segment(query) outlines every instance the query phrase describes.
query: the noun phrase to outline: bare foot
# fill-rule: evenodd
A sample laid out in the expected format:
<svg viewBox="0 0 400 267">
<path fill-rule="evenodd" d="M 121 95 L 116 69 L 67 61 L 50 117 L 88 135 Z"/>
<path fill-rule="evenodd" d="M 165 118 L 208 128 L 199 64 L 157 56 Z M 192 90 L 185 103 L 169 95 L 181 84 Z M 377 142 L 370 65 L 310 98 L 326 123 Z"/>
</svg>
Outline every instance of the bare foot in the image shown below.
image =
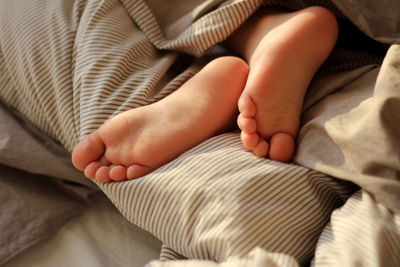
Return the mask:
<svg viewBox="0 0 400 267">
<path fill-rule="evenodd" d="M 261 10 L 242 26 L 235 33 L 227 42 L 229 46 L 240 53 L 249 61 L 250 71 L 247 83 L 238 103 L 240 113 L 237 122 L 242 131 L 241 136 L 243 145 L 254 152 L 257 156 L 264 157 L 283 162 L 290 160 L 293 156 L 295 149 L 295 140 L 300 123 L 300 117 L 304 96 L 311 80 L 315 73 L 331 52 L 336 41 L 338 32 L 336 19 L 329 11 L 321 7 L 311 7 L 295 12 L 289 13 L 273 10 Z"/>
<path fill-rule="evenodd" d="M 146 174 L 177 157 L 182 153 L 217 133 L 227 130 L 235 124 L 238 99 L 243 90 L 248 74 L 248 66 L 243 60 L 233 57 L 223 57 L 212 61 L 174 93 L 167 97 L 153 104 L 124 112 L 107 121 L 97 130 L 82 140 L 75 148 L 72 155 L 72 162 L 77 169 L 83 170 L 86 176 L 101 182 L 119 181 L 141 177 Z"/>
</svg>

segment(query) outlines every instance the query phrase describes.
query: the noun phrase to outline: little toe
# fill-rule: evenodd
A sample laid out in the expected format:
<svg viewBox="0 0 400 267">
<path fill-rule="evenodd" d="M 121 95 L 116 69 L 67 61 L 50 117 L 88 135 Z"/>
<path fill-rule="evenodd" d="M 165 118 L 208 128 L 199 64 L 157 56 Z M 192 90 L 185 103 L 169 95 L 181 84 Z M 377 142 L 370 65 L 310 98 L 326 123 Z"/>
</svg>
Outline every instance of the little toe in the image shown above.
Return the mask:
<svg viewBox="0 0 400 267">
<path fill-rule="evenodd" d="M 106 183 L 112 181 L 109 174 L 110 172 L 110 167 L 108 166 L 101 166 L 96 172 L 95 176 L 95 180 L 98 182 L 102 183 Z"/>
<path fill-rule="evenodd" d="M 255 155 L 259 157 L 263 157 L 263 158 L 267 156 L 269 151 L 269 145 L 265 140 L 260 138 L 259 142 L 258 143 L 252 150 Z"/>
<path fill-rule="evenodd" d="M 71 158 L 74 166 L 79 170 L 83 170 L 92 162 L 96 161 L 103 155 L 105 150 L 105 146 L 99 135 L 97 131 L 96 131 L 91 134 L 87 136 L 80 142 L 78 144 L 73 151 Z"/>
<path fill-rule="evenodd" d="M 238 101 L 238 106 L 239 112 L 245 116 L 252 117 L 254 117 L 256 114 L 256 106 L 250 95 L 246 94 L 248 93 L 243 93 L 240 97 Z"/>
<path fill-rule="evenodd" d="M 269 154 L 269 158 L 273 160 L 281 162 L 285 162 L 289 161 L 293 157 L 295 149 L 295 139 L 290 134 L 286 133 L 277 133 L 271 137 L 270 142 L 270 146 L 271 146 Z"/>
<path fill-rule="evenodd" d="M 247 133 L 254 133 L 256 130 L 256 120 L 252 117 L 248 117 L 240 113 L 238 117 L 237 122 L 238 125 L 241 130 Z"/>
<path fill-rule="evenodd" d="M 244 147 L 248 149 L 252 149 L 258 144 L 260 139 L 258 135 L 259 134 L 253 133 L 249 134 L 243 131 L 241 133 L 241 140 Z"/>
<path fill-rule="evenodd" d="M 116 181 L 121 181 L 126 180 L 127 174 L 127 172 L 126 167 L 119 165 L 115 165 L 117 166 L 112 166 L 110 169 L 109 175 L 111 180 Z"/>
<path fill-rule="evenodd" d="M 151 172 L 151 169 L 147 167 L 135 164 L 127 168 L 127 179 L 130 180 L 138 178 L 143 176 Z"/>
</svg>

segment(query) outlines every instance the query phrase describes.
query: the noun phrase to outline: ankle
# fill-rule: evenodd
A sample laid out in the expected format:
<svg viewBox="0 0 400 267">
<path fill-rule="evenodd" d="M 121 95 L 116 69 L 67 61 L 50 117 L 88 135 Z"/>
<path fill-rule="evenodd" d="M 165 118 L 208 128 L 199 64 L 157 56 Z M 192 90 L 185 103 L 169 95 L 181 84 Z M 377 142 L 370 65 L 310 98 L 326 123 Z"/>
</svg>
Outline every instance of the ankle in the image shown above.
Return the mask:
<svg viewBox="0 0 400 267">
<path fill-rule="evenodd" d="M 238 53 L 251 65 L 250 63 L 258 46 L 265 36 L 281 25 L 289 21 L 298 16 L 303 18 L 300 24 L 297 25 L 299 33 L 306 32 L 312 35 L 312 40 L 309 40 L 310 43 L 319 43 L 315 52 L 317 57 L 325 58 L 329 55 L 335 44 L 338 36 L 338 24 L 334 15 L 326 8 L 318 6 L 313 6 L 294 12 L 287 12 L 283 9 L 271 8 L 261 8 L 254 14 L 223 43 L 228 47 Z M 297 23 L 293 23 L 295 27 Z"/>
<path fill-rule="evenodd" d="M 317 6 L 313 6 L 300 11 L 307 19 L 304 27 L 309 27 L 311 32 L 310 35 L 311 42 L 319 44 L 315 47 L 314 54 L 319 55 L 325 60 L 331 52 L 337 40 L 339 30 L 337 21 L 334 15 L 327 9 L 323 7 Z"/>
<path fill-rule="evenodd" d="M 252 56 L 258 45 L 268 31 L 273 29 L 276 25 L 275 18 L 277 14 L 282 14 L 286 12 L 284 9 L 272 7 L 263 7 L 258 10 L 243 24 L 227 39 L 224 43 L 228 48 L 233 50 L 241 56 L 248 62 L 250 62 Z"/>
</svg>

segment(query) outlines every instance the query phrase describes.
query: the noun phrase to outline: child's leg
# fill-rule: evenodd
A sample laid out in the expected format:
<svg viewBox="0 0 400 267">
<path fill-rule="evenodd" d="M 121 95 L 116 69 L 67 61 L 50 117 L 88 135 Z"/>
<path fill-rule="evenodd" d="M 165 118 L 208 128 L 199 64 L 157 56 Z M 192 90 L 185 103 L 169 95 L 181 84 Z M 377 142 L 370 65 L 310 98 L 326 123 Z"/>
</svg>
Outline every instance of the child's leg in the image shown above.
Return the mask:
<svg viewBox="0 0 400 267">
<path fill-rule="evenodd" d="M 255 154 L 261 157 L 269 156 L 271 159 L 284 162 L 290 160 L 294 153 L 294 143 L 298 130 L 304 95 L 313 76 L 332 50 L 337 38 L 338 30 L 336 19 L 329 11 L 321 7 L 311 7 L 296 12 L 288 13 L 276 10 L 260 10 L 243 25 L 227 40 L 226 44 L 240 54 L 249 62 L 250 72 L 245 89 L 239 100 L 239 111 L 238 124 L 242 131 L 241 138 L 245 147 L 252 149 Z"/>
<path fill-rule="evenodd" d="M 239 97 L 243 90 L 248 74 L 248 66 L 243 60 L 233 57 L 223 57 L 212 61 L 174 93 L 156 103 L 124 112 L 105 122 L 99 129 L 88 136 L 77 145 L 72 154 L 72 160 L 75 167 L 84 171 L 87 178 L 94 178 L 100 182 L 118 181 L 140 177 L 172 160 L 188 149 L 213 136 L 232 127 L 235 123 L 237 104 Z"/>
</svg>

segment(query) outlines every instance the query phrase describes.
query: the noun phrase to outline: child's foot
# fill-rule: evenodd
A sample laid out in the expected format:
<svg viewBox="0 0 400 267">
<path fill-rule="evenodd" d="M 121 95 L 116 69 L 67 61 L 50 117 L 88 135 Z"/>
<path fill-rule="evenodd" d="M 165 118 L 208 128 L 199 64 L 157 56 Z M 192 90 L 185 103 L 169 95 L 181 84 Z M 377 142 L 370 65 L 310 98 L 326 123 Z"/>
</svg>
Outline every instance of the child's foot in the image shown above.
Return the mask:
<svg viewBox="0 0 400 267">
<path fill-rule="evenodd" d="M 238 99 L 244 87 L 248 73 L 248 65 L 239 58 L 230 57 L 216 58 L 175 92 L 157 103 L 124 112 L 107 121 L 97 130 L 82 140 L 75 148 L 72 155 L 72 162 L 77 169 L 83 170 L 86 176 L 101 182 L 118 181 L 137 178 L 146 174 L 175 158 L 185 151 L 214 135 L 228 129 L 234 125 Z"/>
<path fill-rule="evenodd" d="M 257 13 L 236 32 L 228 42 L 228 45 L 239 52 L 249 61 L 250 71 L 247 83 L 238 103 L 240 114 L 238 118 L 238 124 L 242 131 L 241 136 L 242 142 L 246 148 L 251 149 L 257 156 L 264 157 L 283 162 L 290 160 L 293 156 L 296 137 L 300 122 L 300 117 L 304 96 L 310 82 L 315 73 L 331 52 L 336 41 L 338 32 L 336 19 L 329 11 L 321 7 L 311 7 L 292 13 L 272 12 L 261 11 Z M 244 44 L 240 39 L 247 40 Z"/>
</svg>

